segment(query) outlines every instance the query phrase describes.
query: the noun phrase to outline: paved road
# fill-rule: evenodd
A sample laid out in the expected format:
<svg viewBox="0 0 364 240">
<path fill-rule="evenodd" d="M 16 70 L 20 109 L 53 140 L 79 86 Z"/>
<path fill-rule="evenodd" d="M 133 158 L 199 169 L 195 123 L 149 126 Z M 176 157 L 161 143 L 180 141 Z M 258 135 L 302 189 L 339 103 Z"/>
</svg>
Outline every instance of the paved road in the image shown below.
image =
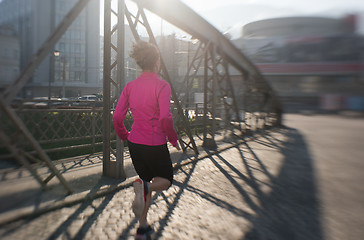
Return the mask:
<svg viewBox="0 0 364 240">
<path fill-rule="evenodd" d="M 225 151 L 214 153 L 199 161 L 192 160 L 175 171 L 175 183 L 168 191 L 155 196 L 149 218 L 156 232 L 156 239 L 201 239 L 288 240 L 325 239 L 329 240 L 356 239 L 364 239 L 364 211 L 363 207 L 364 197 L 363 173 L 364 167 L 364 134 L 364 122 L 362 118 L 350 118 L 338 116 L 323 116 L 285 115 L 285 128 L 275 131 L 270 131 L 251 141 L 235 143 L 231 141 L 220 145 Z M 137 222 L 130 209 L 133 196 L 132 188 L 126 188 L 121 191 L 44 214 L 36 218 L 21 220 L 2 226 L 0 232 L 0 239 L 133 239 Z"/>
<path fill-rule="evenodd" d="M 288 126 L 297 130 L 304 140 L 306 144 L 306 148 L 313 165 L 313 175 L 317 191 L 317 195 L 320 205 L 320 219 L 325 239 L 336 239 L 334 240 L 347 239 L 353 240 L 360 239 L 364 239 L 364 232 L 363 228 L 364 222 L 364 136 L 364 118 L 360 118 L 347 116 L 310 116 L 288 115 L 286 117 Z"/>
</svg>

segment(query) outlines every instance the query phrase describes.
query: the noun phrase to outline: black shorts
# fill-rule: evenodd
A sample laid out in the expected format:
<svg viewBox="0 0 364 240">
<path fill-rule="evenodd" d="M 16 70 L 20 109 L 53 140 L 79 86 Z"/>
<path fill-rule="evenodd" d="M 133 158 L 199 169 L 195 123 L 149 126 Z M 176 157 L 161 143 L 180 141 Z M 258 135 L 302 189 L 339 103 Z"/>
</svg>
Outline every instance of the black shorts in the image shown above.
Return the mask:
<svg viewBox="0 0 364 240">
<path fill-rule="evenodd" d="M 140 178 L 144 180 L 149 182 L 155 177 L 160 177 L 168 179 L 172 185 L 173 179 L 173 169 L 171 160 L 167 144 L 155 146 L 144 145 L 140 144 L 136 144 L 128 141 L 128 145 L 131 158 L 135 169 Z"/>
</svg>

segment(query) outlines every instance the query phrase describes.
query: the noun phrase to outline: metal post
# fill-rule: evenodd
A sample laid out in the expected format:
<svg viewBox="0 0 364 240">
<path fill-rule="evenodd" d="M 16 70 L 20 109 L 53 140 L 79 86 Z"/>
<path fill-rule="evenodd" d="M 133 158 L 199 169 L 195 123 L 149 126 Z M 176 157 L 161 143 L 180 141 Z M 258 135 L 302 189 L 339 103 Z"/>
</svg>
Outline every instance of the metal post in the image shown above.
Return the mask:
<svg viewBox="0 0 364 240">
<path fill-rule="evenodd" d="M 51 104 L 50 105 L 51 95 L 51 82 L 53 78 L 54 80 L 54 54 L 52 53 L 50 57 L 50 71 L 48 83 L 48 108 L 50 108 Z"/>
<path fill-rule="evenodd" d="M 60 56 L 61 54 L 61 52 L 56 50 L 54 52 L 54 56 L 56 57 L 60 57 L 62 64 L 62 98 L 65 98 L 65 84 L 66 70 L 65 68 L 66 60 L 64 55 Z M 49 97 L 50 95 L 50 80 L 49 82 Z"/>
<path fill-rule="evenodd" d="M 91 119 L 92 119 L 91 122 L 91 126 L 92 142 L 92 153 L 95 153 L 96 149 L 95 146 L 96 138 L 95 140 L 96 136 L 95 138 L 96 132 L 96 103 L 94 102 L 92 106 Z"/>
<path fill-rule="evenodd" d="M 208 51 L 205 51 L 204 56 L 204 107 L 203 124 L 204 128 L 203 133 L 203 142 L 205 143 L 207 139 L 207 125 L 208 107 Z"/>
<path fill-rule="evenodd" d="M 186 111 L 186 116 L 188 119 L 189 113 L 189 104 L 190 104 L 189 100 L 190 96 L 189 87 L 189 82 L 192 81 L 194 80 L 192 79 L 189 81 L 188 79 L 186 82 L 187 86 L 186 87 L 186 108 L 185 113 Z M 190 44 L 190 40 L 188 40 L 187 51 L 187 71 L 190 69 L 188 69 L 189 67 L 189 58 Z M 187 73 L 188 75 L 188 72 Z"/>
<path fill-rule="evenodd" d="M 111 119 L 111 114 L 113 110 L 111 106 L 115 106 L 114 102 L 118 99 L 125 84 L 124 53 L 124 13 L 125 3 L 121 0 L 118 1 L 118 9 L 117 13 L 111 9 L 111 0 L 106 0 L 104 8 L 104 86 L 104 102 L 103 115 L 104 113 L 103 124 L 104 137 L 103 148 L 103 174 L 106 176 L 121 179 L 125 179 L 126 175 L 124 171 L 123 156 L 123 142 L 116 136 L 116 153 L 111 147 L 111 132 L 112 128 Z M 118 20 L 118 24 L 111 29 L 111 14 L 117 15 Z M 112 63 L 111 54 L 111 47 L 117 52 L 117 58 L 115 62 Z M 112 36 L 117 30 L 117 47 L 111 41 Z M 115 95 L 111 100 L 111 83 L 116 86 L 114 93 Z M 113 75 L 111 73 L 116 66 L 116 79 L 112 79 Z M 115 159 L 111 159 L 110 155 L 112 152 L 115 156 Z"/>
<path fill-rule="evenodd" d="M 61 56 L 62 63 L 63 67 L 63 77 L 62 81 L 63 79 L 62 84 L 62 97 L 64 100 L 65 96 L 65 83 L 66 71 L 65 67 L 66 61 L 64 56 Z"/>
<path fill-rule="evenodd" d="M 48 89 L 48 108 L 52 107 L 51 106 L 51 84 L 52 80 L 54 83 L 55 67 L 55 63 L 54 48 L 53 51 L 50 52 L 49 67 L 50 68 L 49 72 Z M 55 27 L 55 17 L 51 17 L 50 26 L 50 30 L 51 32 L 54 31 Z M 56 5 L 55 1 L 51 1 L 51 16 L 55 16 L 55 5 Z"/>
<path fill-rule="evenodd" d="M 210 149 L 216 149 L 217 147 L 214 137 L 215 137 L 216 126 L 216 89 L 215 91 L 216 85 L 216 78 L 217 76 L 215 58 L 215 45 L 209 45 L 209 43 L 206 47 L 205 56 L 205 60 L 204 79 L 205 83 L 204 84 L 204 127 L 203 146 Z M 208 103 L 212 104 L 211 105 L 210 113 L 212 117 L 210 131 L 211 138 L 207 138 L 208 131 L 207 127 L 208 117 Z M 208 75 L 209 63 L 208 65 L 209 57 L 210 52 L 211 66 L 212 70 L 212 74 L 211 79 Z M 209 86 L 211 91 L 209 93 Z M 209 79 L 210 80 L 210 87 L 209 85 Z"/>
<path fill-rule="evenodd" d="M 217 72 L 216 55 L 216 45 L 212 45 L 211 53 L 211 57 L 213 66 L 213 74 L 211 90 L 212 92 L 212 114 L 213 116 L 211 130 L 212 139 L 214 142 L 216 130 L 216 112 L 217 114 L 216 105 L 216 99 L 217 101 L 216 94 L 216 88 L 217 76 Z"/>
<path fill-rule="evenodd" d="M 104 3 L 104 60 L 103 83 L 103 176 L 109 176 L 110 170 L 110 138 L 111 140 L 110 132 L 111 126 L 110 122 L 111 118 L 110 111 L 110 89 L 111 67 L 111 0 L 105 0 Z"/>
<path fill-rule="evenodd" d="M 125 85 L 125 65 L 124 61 L 125 49 L 125 41 L 124 43 L 125 35 L 124 15 L 125 9 L 125 5 L 124 0 L 118 0 L 118 19 L 117 42 L 117 50 L 118 48 L 117 55 L 117 76 L 118 88 L 116 92 L 120 96 L 121 92 Z M 124 160 L 123 156 L 124 150 L 124 144 L 117 136 L 116 143 L 116 178 L 125 179 L 126 175 L 124 169 Z"/>
</svg>

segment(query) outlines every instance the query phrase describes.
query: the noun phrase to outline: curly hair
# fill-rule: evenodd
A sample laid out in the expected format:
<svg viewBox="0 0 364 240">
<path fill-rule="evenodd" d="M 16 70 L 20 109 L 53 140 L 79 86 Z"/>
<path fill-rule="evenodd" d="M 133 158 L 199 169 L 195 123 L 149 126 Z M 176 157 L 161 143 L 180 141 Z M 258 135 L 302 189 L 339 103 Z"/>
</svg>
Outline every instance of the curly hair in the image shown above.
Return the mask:
<svg viewBox="0 0 364 240">
<path fill-rule="evenodd" d="M 130 54 L 130 57 L 134 59 L 139 66 L 140 66 L 142 70 L 153 70 L 154 67 L 160 56 L 158 49 L 155 45 L 144 41 L 138 41 L 138 42 L 134 44 L 132 50 Z"/>
</svg>

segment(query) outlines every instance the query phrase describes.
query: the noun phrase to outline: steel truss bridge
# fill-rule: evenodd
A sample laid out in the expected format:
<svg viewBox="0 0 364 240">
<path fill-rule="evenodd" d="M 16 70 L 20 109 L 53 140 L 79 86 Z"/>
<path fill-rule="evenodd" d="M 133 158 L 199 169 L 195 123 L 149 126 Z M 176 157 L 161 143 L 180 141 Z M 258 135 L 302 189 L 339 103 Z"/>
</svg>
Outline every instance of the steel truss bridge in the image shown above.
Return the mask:
<svg viewBox="0 0 364 240">
<path fill-rule="evenodd" d="M 112 0 L 104 0 L 104 50 L 102 127 L 103 149 L 103 175 L 119 178 L 125 178 L 123 167 L 123 143 L 117 139 L 112 127 L 113 108 L 125 84 L 125 67 L 124 58 L 125 47 L 124 38 L 125 34 L 124 24 L 128 24 L 136 41 L 140 39 L 139 31 L 143 29 L 147 34 L 150 42 L 158 45 L 149 21 L 147 11 L 151 12 L 191 36 L 198 45 L 191 60 L 190 59 L 180 90 L 176 91 L 174 79 L 170 76 L 164 59 L 162 57 L 160 76 L 171 84 L 175 123 L 178 133 L 181 137 L 179 141 L 184 151 L 191 149 L 198 154 L 195 138 L 201 138 L 204 147 L 212 148 L 216 147 L 215 136 L 218 130 L 223 129 L 235 135 L 242 137 L 252 131 L 266 127 L 280 124 L 282 111 L 278 98 L 268 83 L 254 65 L 220 32 L 179 0 L 132 0 L 127 2 L 119 0 L 116 5 L 112 4 Z M 53 177 L 57 177 L 68 193 L 72 193 L 72 189 L 61 173 L 57 170 L 46 152 L 24 123 L 24 121 L 10 105 L 13 100 L 47 55 L 53 50 L 54 46 L 85 7 L 90 0 L 78 0 L 63 20 L 34 55 L 31 60 L 12 85 L 8 86 L 0 97 L 0 118 L 10 121 L 16 130 L 10 133 L 5 125 L 0 125 L 0 138 L 1 142 L 18 162 L 27 168 L 43 189 Z M 200 109 L 201 130 L 192 132 L 192 119 L 197 118 L 181 107 L 188 105 L 189 95 L 180 93 L 187 93 L 197 75 L 203 79 L 203 103 Z M 30 163 L 35 160 L 49 167 L 50 175 L 43 180 Z M 231 69 L 238 73 L 240 90 L 244 94 L 237 97 L 231 77 Z M 19 139 L 27 141 L 28 147 L 32 149 L 32 155 L 17 144 Z M 111 147 L 111 142 L 116 140 L 116 149 Z M 112 26 L 112 18 L 117 19 L 117 23 Z M 112 99 L 112 92 L 117 93 Z M 116 60 L 111 57 L 116 54 Z M 117 5 L 116 10 L 112 7 Z"/>
</svg>

